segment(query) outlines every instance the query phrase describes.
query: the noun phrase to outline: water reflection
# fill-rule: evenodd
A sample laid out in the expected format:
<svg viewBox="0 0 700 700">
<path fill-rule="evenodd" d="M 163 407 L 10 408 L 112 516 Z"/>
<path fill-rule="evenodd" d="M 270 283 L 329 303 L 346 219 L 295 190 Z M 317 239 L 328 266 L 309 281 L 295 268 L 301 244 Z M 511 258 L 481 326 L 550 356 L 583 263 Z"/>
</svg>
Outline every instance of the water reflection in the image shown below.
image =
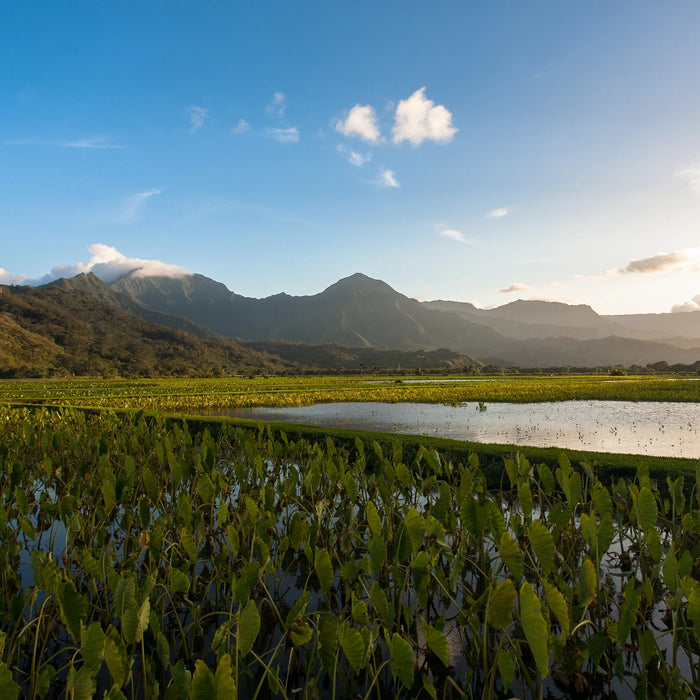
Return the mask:
<svg viewBox="0 0 700 700">
<path fill-rule="evenodd" d="M 423 435 L 486 443 L 496 443 L 619 453 L 700 458 L 700 403 L 601 401 L 568 401 L 548 403 L 490 403 L 482 411 L 476 402 L 449 407 L 441 404 L 407 403 L 351 402 L 288 408 L 253 408 L 232 410 L 227 415 L 260 420 L 292 422 L 329 427 Z"/>
</svg>

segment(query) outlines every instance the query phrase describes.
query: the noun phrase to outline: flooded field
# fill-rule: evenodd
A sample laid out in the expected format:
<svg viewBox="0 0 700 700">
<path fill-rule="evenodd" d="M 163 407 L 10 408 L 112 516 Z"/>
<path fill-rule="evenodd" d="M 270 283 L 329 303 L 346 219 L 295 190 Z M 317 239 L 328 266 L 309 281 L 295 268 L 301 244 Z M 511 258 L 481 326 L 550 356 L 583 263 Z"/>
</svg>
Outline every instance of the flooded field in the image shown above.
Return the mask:
<svg viewBox="0 0 700 700">
<path fill-rule="evenodd" d="M 266 408 L 235 409 L 226 415 L 271 421 L 285 421 L 329 427 L 423 435 L 470 441 L 546 447 L 554 446 L 568 449 L 692 458 L 700 458 L 700 403 L 600 401 L 565 401 L 545 403 L 470 403 L 453 406 L 439 404 L 411 403 L 347 402 L 278 409 Z"/>
</svg>

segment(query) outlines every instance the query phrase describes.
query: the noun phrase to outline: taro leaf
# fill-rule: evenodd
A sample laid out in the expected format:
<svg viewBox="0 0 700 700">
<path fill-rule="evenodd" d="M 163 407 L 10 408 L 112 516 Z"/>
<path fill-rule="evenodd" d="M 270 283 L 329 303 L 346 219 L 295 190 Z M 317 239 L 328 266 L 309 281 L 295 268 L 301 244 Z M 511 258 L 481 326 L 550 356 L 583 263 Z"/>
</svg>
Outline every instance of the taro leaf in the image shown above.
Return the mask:
<svg viewBox="0 0 700 700">
<path fill-rule="evenodd" d="M 597 590 L 597 576 L 595 566 L 589 557 L 585 557 L 579 570 L 580 588 L 580 598 L 579 602 L 581 606 L 586 607 L 594 600 Z"/>
<path fill-rule="evenodd" d="M 213 499 L 216 492 L 216 487 L 208 474 L 202 474 L 197 481 L 197 492 L 203 503 L 210 503 Z"/>
<path fill-rule="evenodd" d="M 637 499 L 638 521 L 641 528 L 647 534 L 655 528 L 658 515 L 658 511 L 656 501 L 652 492 L 646 485 L 641 490 Z"/>
<path fill-rule="evenodd" d="M 348 472 L 344 477 L 343 482 L 347 496 L 350 501 L 354 503 L 357 499 L 358 493 L 357 483 L 354 474 Z"/>
<path fill-rule="evenodd" d="M 565 636 L 569 636 L 570 626 L 569 613 L 567 603 L 563 595 L 556 586 L 544 580 L 545 597 L 550 610 L 554 615 L 560 626 Z"/>
<path fill-rule="evenodd" d="M 357 598 L 353 592 L 351 604 L 352 617 L 355 622 L 361 625 L 366 625 L 369 620 L 367 606 L 366 602 Z"/>
<path fill-rule="evenodd" d="M 310 601 L 310 596 L 309 592 L 305 590 L 303 594 L 294 602 L 287 615 L 285 622 L 286 628 L 289 628 L 293 622 L 301 616 L 305 611 Z"/>
<path fill-rule="evenodd" d="M 150 601 L 147 597 L 138 609 L 135 603 L 128 605 L 122 617 L 122 628 L 125 641 L 129 644 L 137 644 L 141 642 L 144 631 L 148 628 L 148 624 L 150 609 Z"/>
<path fill-rule="evenodd" d="M 19 698 L 20 686 L 14 682 L 12 674 L 10 670 L 5 662 L 0 662 L 0 697 L 3 700 L 16 700 Z"/>
<path fill-rule="evenodd" d="M 444 633 L 429 625 L 426 621 L 422 620 L 421 626 L 425 639 L 427 645 L 431 652 L 435 654 L 445 667 L 449 667 L 449 645 Z"/>
<path fill-rule="evenodd" d="M 529 535 L 531 545 L 537 557 L 542 568 L 543 573 L 547 574 L 551 571 L 554 563 L 555 547 L 552 535 L 544 524 L 540 521 L 536 519 L 531 523 Z"/>
<path fill-rule="evenodd" d="M 520 614 L 522 627 L 538 669 L 542 677 L 546 678 L 549 672 L 548 629 L 548 625 L 542 613 L 540 601 L 535 592 L 532 583 L 524 582 L 520 589 Z"/>
<path fill-rule="evenodd" d="M 609 515 L 612 515 L 612 500 L 608 489 L 598 481 L 595 481 L 591 488 L 591 494 L 594 505 L 601 517 L 602 518 Z"/>
<path fill-rule="evenodd" d="M 498 547 L 501 558 L 516 580 L 521 580 L 523 575 L 523 565 L 522 556 L 519 545 L 511 536 L 508 532 L 504 532 L 500 539 Z"/>
<path fill-rule="evenodd" d="M 506 690 L 510 687 L 513 681 L 515 668 L 515 660 L 513 650 L 509 648 L 510 649 L 502 649 L 498 655 L 497 660 L 497 664 L 503 685 Z"/>
<path fill-rule="evenodd" d="M 42 670 L 39 676 L 36 688 L 36 692 L 39 698 L 43 698 L 47 696 L 49 692 L 52 683 L 57 674 L 55 667 L 49 664 Z M 13 698 L 17 697 L 11 694 L 6 694 L 2 679 L 2 672 L 3 664 L 0 662 L 0 698 Z"/>
<path fill-rule="evenodd" d="M 102 700 L 127 700 L 126 696 L 122 692 L 115 684 L 109 690 L 104 693 Z"/>
<path fill-rule="evenodd" d="M 608 551 L 613 541 L 615 534 L 611 513 L 607 513 L 602 516 L 598 526 L 597 541 L 598 550 L 597 555 L 599 563 L 604 554 Z"/>
<path fill-rule="evenodd" d="M 529 485 L 525 480 L 518 483 L 517 491 L 518 489 L 518 496 L 522 512 L 526 522 L 529 522 L 532 516 L 533 500 L 531 490 Z"/>
<path fill-rule="evenodd" d="M 355 672 L 359 672 L 365 666 L 365 656 L 366 646 L 361 634 L 353 627 L 349 623 L 345 622 L 339 627 L 338 636 L 340 645 L 348 661 Z"/>
<path fill-rule="evenodd" d="M 372 537 L 369 544 L 369 554 L 372 570 L 375 576 L 379 574 L 386 560 L 386 543 L 383 536 L 380 534 Z"/>
<path fill-rule="evenodd" d="M 167 669 L 170 664 L 170 647 L 166 636 L 162 632 L 158 632 L 156 639 L 156 650 L 159 658 L 162 665 Z"/>
<path fill-rule="evenodd" d="M 371 586 L 369 591 L 369 595 L 371 603 L 378 615 L 382 624 L 386 628 L 391 628 L 393 624 L 393 610 L 390 609 L 387 597 L 384 591 L 378 582 L 374 581 Z"/>
<path fill-rule="evenodd" d="M 101 483 L 101 490 L 104 502 L 105 509 L 108 514 L 116 503 L 116 491 L 115 487 L 116 483 L 116 479 L 113 473 L 110 473 L 103 476 Z"/>
<path fill-rule="evenodd" d="M 304 620 L 297 620 L 290 625 L 289 636 L 294 646 L 298 647 L 308 643 L 313 638 L 313 630 L 309 623 Z"/>
<path fill-rule="evenodd" d="M 652 630 L 647 629 L 644 633 L 638 636 L 639 647 L 642 663 L 646 666 L 659 652 Z"/>
<path fill-rule="evenodd" d="M 83 627 L 81 630 L 81 653 L 85 664 L 96 674 L 104 660 L 105 638 L 103 630 L 98 622 L 94 622 L 87 628 Z"/>
<path fill-rule="evenodd" d="M 430 681 L 429 677 L 426 673 L 422 673 L 422 682 L 424 690 L 426 691 L 433 700 L 438 700 L 437 692 L 434 686 Z"/>
<path fill-rule="evenodd" d="M 649 553 L 654 561 L 658 562 L 663 555 L 664 549 L 659 533 L 655 528 L 646 532 L 646 543 Z"/>
<path fill-rule="evenodd" d="M 662 567 L 663 577 L 663 583 L 670 591 L 674 591 L 677 586 L 678 562 L 671 547 L 667 553 Z"/>
<path fill-rule="evenodd" d="M 333 582 L 333 569 L 330 555 L 326 549 L 317 549 L 315 555 L 314 567 L 321 589 L 324 594 L 328 594 Z"/>
<path fill-rule="evenodd" d="M 238 648 L 241 656 L 245 656 L 251 651 L 258 634 L 260 627 L 260 617 L 254 600 L 250 599 L 246 604 L 239 612 L 237 640 Z"/>
<path fill-rule="evenodd" d="M 550 468 L 545 464 L 543 463 L 538 466 L 538 472 L 541 484 L 546 494 L 552 494 L 555 485 L 554 476 Z"/>
<path fill-rule="evenodd" d="M 512 622 L 512 615 L 517 595 L 512 579 L 506 579 L 493 590 L 489 598 L 488 607 L 488 623 L 494 628 L 499 629 L 507 627 Z"/>
<path fill-rule="evenodd" d="M 128 658 L 125 644 L 114 627 L 110 625 L 105 636 L 104 657 L 108 667 L 113 684 L 120 688 L 124 686 L 127 682 L 130 674 L 130 662 Z"/>
<path fill-rule="evenodd" d="M 397 633 L 394 633 L 389 641 L 390 659 L 390 663 L 392 674 L 394 678 L 399 678 L 405 687 L 409 688 L 413 685 L 414 671 L 414 657 L 411 645 Z"/>
<path fill-rule="evenodd" d="M 190 580 L 186 573 L 172 566 L 169 570 L 169 583 L 174 593 L 187 593 L 190 586 Z"/>
<path fill-rule="evenodd" d="M 57 597 L 60 609 L 61 617 L 68 631 L 76 642 L 80 640 L 81 632 L 81 624 L 86 620 L 88 611 L 88 601 L 77 591 L 73 582 L 70 580 L 62 583 L 58 586 L 57 593 Z"/>
<path fill-rule="evenodd" d="M 237 529 L 233 525 L 229 524 L 226 530 L 226 533 L 231 551 L 234 557 L 238 556 L 240 541 Z"/>
<path fill-rule="evenodd" d="M 237 689 L 233 674 L 230 654 L 226 653 L 219 659 L 214 678 L 216 690 L 216 699 L 220 699 L 235 698 L 237 694 Z"/>
<path fill-rule="evenodd" d="M 92 700 L 97 689 L 93 673 L 88 666 L 83 666 L 77 671 L 72 664 L 69 670 L 67 686 L 71 700 Z"/>
<path fill-rule="evenodd" d="M 408 535 L 412 550 L 415 553 L 423 542 L 425 532 L 424 519 L 414 508 L 410 508 L 404 519 L 404 524 Z"/>
<path fill-rule="evenodd" d="M 180 530 L 180 540 L 189 558 L 193 562 L 197 561 L 198 548 L 193 536 L 193 534 L 189 527 L 182 527 Z"/>
<path fill-rule="evenodd" d="M 172 673 L 173 683 L 179 693 L 180 698 L 189 699 L 192 685 L 192 673 L 185 667 L 183 658 L 181 659 L 172 667 Z"/>
<path fill-rule="evenodd" d="M 318 651 L 322 666 L 327 672 L 331 672 L 334 667 L 338 643 L 338 622 L 334 615 L 330 613 L 323 613 L 320 621 L 318 637 L 319 645 L 319 651 Z"/>
<path fill-rule="evenodd" d="M 214 676 L 203 660 L 199 659 L 195 663 L 195 670 L 192 679 L 190 696 L 190 700 L 211 700 L 217 697 L 216 692 L 216 688 Z"/>
<path fill-rule="evenodd" d="M 625 644 L 629 636 L 631 630 L 635 622 L 641 599 L 642 591 L 641 587 L 634 588 L 635 579 L 630 579 L 623 592 L 623 601 L 618 623 L 617 632 L 617 638 L 618 642 L 621 646 Z"/>
<path fill-rule="evenodd" d="M 595 633 L 588 643 L 588 653 L 595 666 L 598 666 L 608 644 L 608 638 L 605 632 L 602 630 Z"/>
</svg>

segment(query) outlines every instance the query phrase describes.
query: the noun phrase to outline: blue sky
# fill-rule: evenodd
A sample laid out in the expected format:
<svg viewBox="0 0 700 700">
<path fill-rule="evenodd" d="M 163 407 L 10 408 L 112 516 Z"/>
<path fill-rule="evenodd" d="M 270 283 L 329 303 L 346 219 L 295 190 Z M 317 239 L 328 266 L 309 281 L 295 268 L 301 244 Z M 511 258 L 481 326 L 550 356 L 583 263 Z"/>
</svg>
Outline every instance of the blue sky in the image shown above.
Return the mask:
<svg viewBox="0 0 700 700">
<path fill-rule="evenodd" d="M 421 299 L 449 298 L 493 307 L 523 297 L 591 304 L 600 314 L 700 309 L 700 4 L 694 0 L 597 2 L 327 2 L 57 1 L 4 3 L 0 9 L 0 232 L 0 282 L 25 282 L 91 269 L 107 275 L 137 267 L 160 274 L 202 273 L 247 296 L 315 294 L 340 278 L 359 271 L 385 281 L 404 294 Z"/>
</svg>

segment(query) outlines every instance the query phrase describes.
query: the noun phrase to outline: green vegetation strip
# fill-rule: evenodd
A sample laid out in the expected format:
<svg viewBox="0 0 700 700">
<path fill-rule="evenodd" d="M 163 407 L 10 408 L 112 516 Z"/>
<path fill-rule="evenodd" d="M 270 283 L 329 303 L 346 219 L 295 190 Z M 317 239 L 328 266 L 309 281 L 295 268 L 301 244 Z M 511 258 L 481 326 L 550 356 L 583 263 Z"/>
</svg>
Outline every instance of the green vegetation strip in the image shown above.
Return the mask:
<svg viewBox="0 0 700 700">
<path fill-rule="evenodd" d="M 243 424 L 134 412 L 0 407 L 0 698 L 93 698 L 368 697 L 544 697 L 552 686 L 596 698 L 632 693 L 637 697 L 687 698 L 700 693 L 700 468 L 656 481 L 642 464 L 631 479 L 601 480 L 594 461 L 571 464 L 571 454 L 558 453 L 556 462 L 536 462 L 520 454 L 502 457 L 501 488 L 491 489 L 480 455 L 464 451 L 453 461 L 430 440 L 421 445 L 412 438 L 381 440 L 338 431 L 334 437 L 302 428 Z"/>
</svg>

